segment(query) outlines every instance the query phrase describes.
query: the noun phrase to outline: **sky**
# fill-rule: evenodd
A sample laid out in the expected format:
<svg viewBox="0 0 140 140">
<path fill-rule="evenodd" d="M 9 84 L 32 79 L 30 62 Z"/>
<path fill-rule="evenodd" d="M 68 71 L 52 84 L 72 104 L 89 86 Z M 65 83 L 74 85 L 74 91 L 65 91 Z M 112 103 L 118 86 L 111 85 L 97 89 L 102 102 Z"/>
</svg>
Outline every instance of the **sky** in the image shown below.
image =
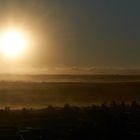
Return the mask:
<svg viewBox="0 0 140 140">
<path fill-rule="evenodd" d="M 32 42 L 26 55 L 23 59 L 15 62 L 8 62 L 0 57 L 1 67 L 4 72 L 7 67 L 7 72 L 11 72 L 40 73 L 44 73 L 49 74 L 53 73 L 57 74 L 70 73 L 95 73 L 107 71 L 110 72 L 115 72 L 115 70 L 138 69 L 140 68 L 140 42 L 139 38 L 140 24 L 140 1 L 136 0 L 67 0 L 0 0 L 0 30 L 11 25 L 24 29 L 28 34 Z"/>
</svg>

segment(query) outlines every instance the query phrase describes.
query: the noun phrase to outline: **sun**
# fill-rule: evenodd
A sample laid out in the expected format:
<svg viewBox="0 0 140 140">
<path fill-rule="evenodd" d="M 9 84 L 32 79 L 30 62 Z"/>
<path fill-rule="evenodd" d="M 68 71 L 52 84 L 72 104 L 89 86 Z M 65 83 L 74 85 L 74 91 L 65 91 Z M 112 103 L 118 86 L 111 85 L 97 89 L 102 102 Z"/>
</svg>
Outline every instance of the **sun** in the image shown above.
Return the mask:
<svg viewBox="0 0 140 140">
<path fill-rule="evenodd" d="M 1 40 L 1 48 L 4 55 L 5 56 L 10 58 L 14 58 L 21 55 L 25 50 L 27 46 L 27 40 L 24 34 L 24 33 L 14 30 L 11 30 L 6 32 L 2 35 Z"/>
</svg>

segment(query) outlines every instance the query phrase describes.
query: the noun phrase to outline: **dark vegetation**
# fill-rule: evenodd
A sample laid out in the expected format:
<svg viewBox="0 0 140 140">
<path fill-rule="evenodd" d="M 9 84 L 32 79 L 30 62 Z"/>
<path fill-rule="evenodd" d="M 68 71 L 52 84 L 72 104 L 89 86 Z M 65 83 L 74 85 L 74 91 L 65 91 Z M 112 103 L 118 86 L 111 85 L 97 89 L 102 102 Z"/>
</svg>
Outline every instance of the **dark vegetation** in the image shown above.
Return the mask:
<svg viewBox="0 0 140 140">
<path fill-rule="evenodd" d="M 123 139 L 130 140 L 140 140 L 140 105 L 135 102 L 135 101 L 130 104 L 125 104 L 124 102 L 118 103 L 114 101 L 109 104 L 103 104 L 99 106 L 95 105 L 87 106 L 83 107 L 71 106 L 67 104 L 63 107 L 58 107 L 48 106 L 47 108 L 39 109 L 30 109 L 24 108 L 20 110 L 11 110 L 8 106 L 4 110 L 0 110 L 0 140 L 10 140 L 14 139 L 15 140 L 19 139 L 32 140 L 90 140 L 119 140 Z"/>
</svg>

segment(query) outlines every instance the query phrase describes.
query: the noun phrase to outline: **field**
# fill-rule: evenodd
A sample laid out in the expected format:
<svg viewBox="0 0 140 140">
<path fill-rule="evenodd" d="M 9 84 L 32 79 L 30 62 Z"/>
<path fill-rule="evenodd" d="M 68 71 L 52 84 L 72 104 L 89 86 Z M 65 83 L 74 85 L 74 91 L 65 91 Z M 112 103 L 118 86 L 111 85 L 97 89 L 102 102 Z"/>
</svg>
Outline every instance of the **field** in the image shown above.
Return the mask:
<svg viewBox="0 0 140 140">
<path fill-rule="evenodd" d="M 140 82 L 106 82 L 93 83 L 69 82 L 61 83 L 63 82 L 56 83 L 58 82 L 50 82 L 52 83 L 46 82 L 6 82 L 2 81 L 4 82 L 0 82 L 0 106 L 2 107 L 9 106 L 13 108 L 28 107 L 44 107 L 50 105 L 58 106 L 62 106 L 67 103 L 73 105 L 82 106 L 94 104 L 99 104 L 105 102 L 110 102 L 113 100 L 120 102 L 121 101 L 130 102 L 134 100 L 138 102 L 140 101 Z"/>
</svg>

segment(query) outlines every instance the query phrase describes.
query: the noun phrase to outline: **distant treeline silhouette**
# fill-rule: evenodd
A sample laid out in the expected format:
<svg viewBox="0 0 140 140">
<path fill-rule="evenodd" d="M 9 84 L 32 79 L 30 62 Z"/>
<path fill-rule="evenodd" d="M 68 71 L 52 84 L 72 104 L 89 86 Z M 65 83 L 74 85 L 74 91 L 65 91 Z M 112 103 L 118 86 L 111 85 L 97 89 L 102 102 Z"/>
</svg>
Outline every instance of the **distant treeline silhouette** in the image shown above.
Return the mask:
<svg viewBox="0 0 140 140">
<path fill-rule="evenodd" d="M 5 130 L 10 128 L 12 132 L 12 129 L 17 130 L 19 135 L 26 140 L 36 139 L 39 140 L 93 140 L 122 140 L 120 139 L 135 140 L 140 139 L 140 105 L 134 101 L 130 104 L 126 104 L 125 102 L 117 103 L 113 101 L 109 104 L 104 103 L 100 105 L 82 106 L 84 107 L 72 106 L 67 104 L 62 107 L 55 107 L 51 105 L 45 108 L 40 109 L 24 108 L 20 110 L 12 110 L 8 107 L 0 110 L 0 139 L 3 134 L 3 128 Z M 6 130 L 4 134 L 7 134 Z"/>
</svg>

